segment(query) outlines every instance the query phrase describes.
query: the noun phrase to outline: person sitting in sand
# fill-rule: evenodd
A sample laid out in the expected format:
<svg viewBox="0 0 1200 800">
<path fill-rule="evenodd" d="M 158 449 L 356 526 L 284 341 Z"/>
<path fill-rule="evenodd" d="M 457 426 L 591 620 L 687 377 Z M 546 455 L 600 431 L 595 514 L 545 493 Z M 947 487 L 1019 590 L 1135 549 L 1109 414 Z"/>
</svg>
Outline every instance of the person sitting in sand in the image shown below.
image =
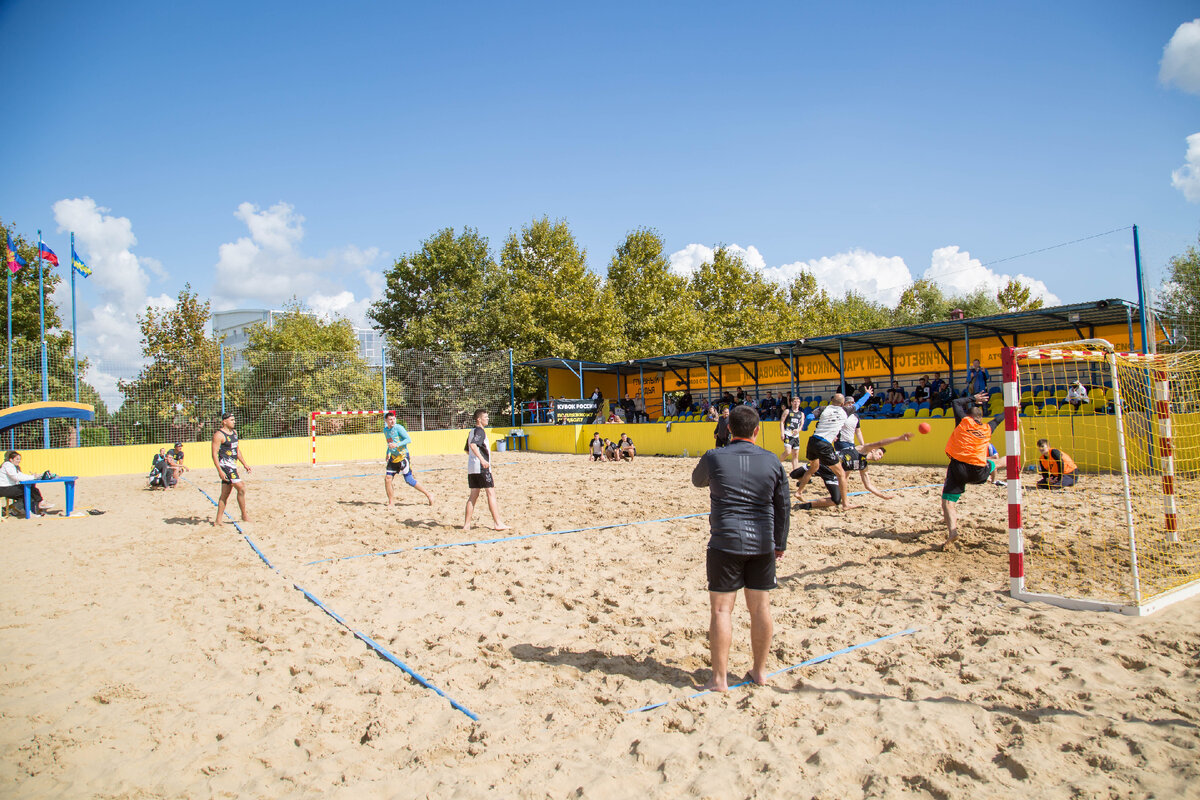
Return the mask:
<svg viewBox="0 0 1200 800">
<path fill-rule="evenodd" d="M 631 438 L 624 433 L 622 433 L 618 442 L 618 448 L 622 459 L 631 462 L 636 454 L 636 449 Z"/>
<path fill-rule="evenodd" d="M 1035 488 L 1051 490 L 1066 488 L 1077 484 L 1077 467 L 1071 456 L 1056 448 L 1052 448 L 1048 440 L 1043 438 L 1037 441 L 1037 446 L 1040 454 L 1039 463 L 1039 472 L 1040 478 Z"/>
</svg>

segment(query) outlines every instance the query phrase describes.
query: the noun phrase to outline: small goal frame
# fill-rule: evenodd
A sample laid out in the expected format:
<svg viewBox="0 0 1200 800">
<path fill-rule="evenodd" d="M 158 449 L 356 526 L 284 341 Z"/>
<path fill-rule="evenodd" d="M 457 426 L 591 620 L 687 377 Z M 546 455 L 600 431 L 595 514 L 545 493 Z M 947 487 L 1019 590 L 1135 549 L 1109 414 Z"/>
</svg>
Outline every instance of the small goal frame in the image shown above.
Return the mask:
<svg viewBox="0 0 1200 800">
<path fill-rule="evenodd" d="M 384 415 L 395 412 L 387 408 L 384 410 L 364 410 L 342 411 L 310 411 L 310 444 L 311 466 L 316 467 L 316 448 L 317 436 L 316 425 L 318 417 L 333 416 L 355 416 Z"/>
<path fill-rule="evenodd" d="M 1138 353 L 1118 353 L 1111 343 L 1103 339 L 1088 339 L 1024 347 L 1004 347 L 1001 352 L 1002 362 L 1008 507 L 1010 594 L 1015 600 L 1043 602 L 1070 609 L 1118 612 L 1126 615 L 1145 616 L 1165 606 L 1200 593 L 1199 580 L 1143 601 L 1138 570 L 1137 544 L 1133 518 L 1129 465 L 1124 436 L 1124 409 L 1117 369 L 1117 358 L 1153 362 L 1154 356 Z M 1133 605 L 1026 591 L 1024 553 L 1021 432 L 1019 423 L 1020 405 L 1019 360 L 1066 360 L 1103 356 L 1112 381 L 1117 447 L 1124 489 L 1123 513 L 1129 540 Z M 1170 414 L 1170 387 L 1165 372 L 1154 369 L 1151 381 L 1154 413 L 1157 423 L 1157 448 L 1162 475 L 1163 511 L 1166 530 L 1177 536 L 1174 452 Z"/>
</svg>

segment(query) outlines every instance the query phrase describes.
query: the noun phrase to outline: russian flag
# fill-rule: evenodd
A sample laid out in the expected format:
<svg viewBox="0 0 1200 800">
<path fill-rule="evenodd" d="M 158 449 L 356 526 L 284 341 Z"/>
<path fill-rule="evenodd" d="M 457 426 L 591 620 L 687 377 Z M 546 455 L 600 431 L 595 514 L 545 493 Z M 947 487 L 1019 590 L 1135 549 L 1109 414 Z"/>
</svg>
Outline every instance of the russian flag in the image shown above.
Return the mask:
<svg viewBox="0 0 1200 800">
<path fill-rule="evenodd" d="M 43 242 L 39 242 L 39 246 L 41 257 L 55 266 L 59 266 L 59 261 L 57 255 Z"/>
<path fill-rule="evenodd" d="M 11 272 L 16 273 L 22 267 L 26 266 L 26 262 L 19 254 L 15 243 L 12 238 L 11 234 L 7 234 L 7 242 L 9 253 L 7 265 Z"/>
</svg>

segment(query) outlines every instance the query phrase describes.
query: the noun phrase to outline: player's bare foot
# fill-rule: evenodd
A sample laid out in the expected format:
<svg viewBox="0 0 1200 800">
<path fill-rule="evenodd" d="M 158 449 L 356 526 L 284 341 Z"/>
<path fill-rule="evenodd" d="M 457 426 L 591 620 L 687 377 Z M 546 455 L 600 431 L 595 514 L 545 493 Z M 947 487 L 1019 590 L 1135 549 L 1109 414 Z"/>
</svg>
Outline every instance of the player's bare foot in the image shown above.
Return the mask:
<svg viewBox="0 0 1200 800">
<path fill-rule="evenodd" d="M 759 672 L 752 669 L 746 673 L 746 680 L 753 682 L 754 684 L 762 686 L 767 685 L 768 681 L 768 677 L 765 672 Z"/>
<path fill-rule="evenodd" d="M 241 521 L 244 522 L 250 522 L 253 520 L 247 516 L 242 516 Z"/>
<path fill-rule="evenodd" d="M 426 495 L 428 503 L 429 506 L 433 506 L 435 498 L 432 494 L 428 494 Z"/>
<path fill-rule="evenodd" d="M 946 539 L 942 544 L 937 546 L 938 550 L 945 551 L 952 548 L 957 540 L 959 535 L 956 529 L 949 532 L 949 533 Z"/>
<path fill-rule="evenodd" d="M 512 527 L 501 523 L 494 526 L 493 530 L 499 531 L 510 530 Z"/>
<path fill-rule="evenodd" d="M 728 685 L 727 680 L 718 681 L 717 679 L 713 678 L 703 685 L 696 688 L 700 691 L 727 692 L 728 690 Z"/>
</svg>

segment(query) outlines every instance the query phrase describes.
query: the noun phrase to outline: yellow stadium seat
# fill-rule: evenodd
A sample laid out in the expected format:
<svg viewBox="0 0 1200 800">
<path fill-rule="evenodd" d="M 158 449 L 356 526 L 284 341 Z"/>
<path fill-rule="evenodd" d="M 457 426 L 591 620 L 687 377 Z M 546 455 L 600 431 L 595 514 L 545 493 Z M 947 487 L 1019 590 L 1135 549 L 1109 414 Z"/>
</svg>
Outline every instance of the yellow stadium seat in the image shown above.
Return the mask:
<svg viewBox="0 0 1200 800">
<path fill-rule="evenodd" d="M 1029 403 L 1033 401 L 1033 394 L 1031 390 L 1026 390 L 1021 393 L 1020 400 L 1022 404 Z"/>
<path fill-rule="evenodd" d="M 917 410 L 912 408 L 908 408 L 903 412 L 902 418 L 915 418 L 917 415 Z"/>
<path fill-rule="evenodd" d="M 945 411 L 941 408 L 936 408 L 931 411 L 930 416 L 933 418 L 941 418 L 945 416 Z"/>
<path fill-rule="evenodd" d="M 930 409 L 925 408 L 917 409 L 915 416 L 918 418 L 927 418 L 931 416 Z"/>
<path fill-rule="evenodd" d="M 1067 391 L 1064 389 L 1060 389 L 1054 392 L 1054 397 L 1060 401 L 1060 403 L 1066 399 L 1067 395 Z"/>
<path fill-rule="evenodd" d="M 1041 407 L 1035 404 L 1031 404 L 1031 405 L 1027 407 L 1025 412 L 1027 416 L 1037 417 L 1042 416 L 1042 411 Z"/>
<path fill-rule="evenodd" d="M 1042 391 L 1035 394 L 1034 401 L 1040 404 L 1044 404 L 1047 397 L 1047 392 Z"/>
</svg>

